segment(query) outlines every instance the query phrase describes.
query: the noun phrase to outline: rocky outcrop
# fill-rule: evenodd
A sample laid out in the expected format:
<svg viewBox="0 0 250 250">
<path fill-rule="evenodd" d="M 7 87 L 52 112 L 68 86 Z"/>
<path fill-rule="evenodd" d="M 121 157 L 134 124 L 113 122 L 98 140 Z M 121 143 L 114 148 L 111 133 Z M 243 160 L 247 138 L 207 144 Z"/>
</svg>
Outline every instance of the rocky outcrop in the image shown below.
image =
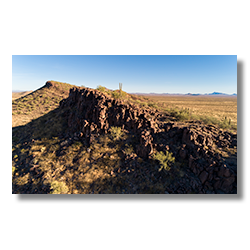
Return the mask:
<svg viewBox="0 0 250 250">
<path fill-rule="evenodd" d="M 152 143 L 153 139 L 151 134 L 157 132 L 157 124 L 154 118 L 149 116 L 151 116 L 153 111 L 142 110 L 131 104 L 126 104 L 122 101 L 110 98 L 104 94 L 92 89 L 84 89 L 74 88 L 70 90 L 69 98 L 63 100 L 60 104 L 60 108 L 69 107 L 72 109 L 68 118 L 68 125 L 72 132 L 76 133 L 81 137 L 83 137 L 90 141 L 93 134 L 107 133 L 111 126 L 118 126 L 135 133 L 140 136 L 140 145 L 137 151 L 138 155 L 146 159 L 153 151 L 153 147 Z"/>
<path fill-rule="evenodd" d="M 211 125 L 205 125 L 200 122 L 179 123 L 175 122 L 164 122 L 164 115 L 157 111 L 148 109 L 144 110 L 132 104 L 111 98 L 104 94 L 96 90 L 85 88 L 74 88 L 70 90 L 69 97 L 60 102 L 60 109 L 69 108 L 68 121 L 68 126 L 73 135 L 76 140 L 83 139 L 90 144 L 95 136 L 102 133 L 108 133 L 111 126 L 118 126 L 129 131 L 137 136 L 138 140 L 136 147 L 136 154 L 141 157 L 147 159 L 153 154 L 154 150 L 163 151 L 170 150 L 178 163 L 185 163 L 186 169 L 186 179 L 178 181 L 178 185 L 173 186 L 167 191 L 170 193 L 186 193 L 190 192 L 207 193 L 237 193 L 237 166 L 228 164 L 222 158 L 217 149 L 225 148 L 229 149 L 237 146 L 237 137 L 235 134 L 221 130 L 215 126 Z"/>
<path fill-rule="evenodd" d="M 153 138 L 148 130 L 143 130 L 140 135 L 140 143 L 141 144 L 137 145 L 137 150 L 136 150 L 138 155 L 144 158 L 148 157 L 148 156 L 153 154 L 153 146 L 152 141 L 153 143 Z"/>
<path fill-rule="evenodd" d="M 225 150 L 225 148 L 228 150 L 234 148 L 237 143 L 236 135 L 229 132 L 225 132 L 214 126 L 201 124 L 193 124 L 188 127 L 178 128 L 179 131 L 182 130 L 182 137 L 178 136 L 175 131 L 174 135 L 170 134 L 167 141 L 170 141 L 172 137 L 175 142 L 175 148 L 173 145 L 171 150 L 176 151 L 176 146 L 181 147 L 176 155 L 177 159 L 184 160 L 188 160 L 189 169 L 198 177 L 205 192 L 212 193 L 217 193 L 217 191 L 225 193 L 235 193 L 237 189 L 237 165 L 233 164 L 225 159 L 222 159 L 221 155 L 217 153 L 218 149 Z M 167 128 L 169 134 L 171 129 Z"/>
<path fill-rule="evenodd" d="M 57 91 L 57 93 L 63 94 L 67 94 L 68 96 L 69 92 L 69 91 L 72 86 L 72 85 L 65 83 L 58 82 L 54 81 L 47 81 L 43 87 L 42 88 L 50 89 L 56 91 Z"/>
</svg>

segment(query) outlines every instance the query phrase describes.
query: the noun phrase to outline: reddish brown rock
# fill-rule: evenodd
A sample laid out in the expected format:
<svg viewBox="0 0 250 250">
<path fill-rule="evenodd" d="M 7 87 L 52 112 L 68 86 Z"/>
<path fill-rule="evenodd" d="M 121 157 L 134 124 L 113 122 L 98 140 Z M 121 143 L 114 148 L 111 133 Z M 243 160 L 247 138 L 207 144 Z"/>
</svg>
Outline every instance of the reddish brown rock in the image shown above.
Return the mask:
<svg viewBox="0 0 250 250">
<path fill-rule="evenodd" d="M 231 191 L 232 189 L 232 184 L 234 183 L 235 179 L 234 177 L 228 177 L 230 178 L 225 178 L 221 186 L 221 189 L 227 193 Z"/>
<path fill-rule="evenodd" d="M 229 168 L 225 168 L 227 169 L 224 171 L 224 176 L 226 177 L 230 177 L 231 174 Z"/>
<path fill-rule="evenodd" d="M 179 154 L 182 159 L 186 159 L 187 155 L 187 150 L 185 149 L 186 145 L 184 144 L 183 143 L 181 150 L 180 148 Z"/>
<path fill-rule="evenodd" d="M 223 177 L 226 173 L 226 176 L 228 171 L 229 171 L 225 164 L 223 164 L 220 168 L 218 174 L 219 177 Z"/>
<path fill-rule="evenodd" d="M 214 184 L 213 186 L 215 190 L 218 190 L 220 188 L 221 184 L 221 180 L 217 180 Z"/>
<path fill-rule="evenodd" d="M 206 180 L 207 180 L 208 174 L 206 171 L 203 171 L 200 175 L 199 177 L 202 183 L 203 185 Z"/>
<path fill-rule="evenodd" d="M 200 143 L 197 141 L 198 135 L 198 133 L 194 131 L 187 128 L 184 128 L 183 131 L 182 142 L 187 144 L 188 145 L 194 144 L 198 145 Z"/>
<path fill-rule="evenodd" d="M 140 139 L 140 145 L 137 146 L 137 154 L 141 157 L 146 158 L 153 153 L 153 146 L 152 142 L 153 140 L 152 136 L 151 136 L 149 131 L 145 130 L 141 132 Z"/>
</svg>

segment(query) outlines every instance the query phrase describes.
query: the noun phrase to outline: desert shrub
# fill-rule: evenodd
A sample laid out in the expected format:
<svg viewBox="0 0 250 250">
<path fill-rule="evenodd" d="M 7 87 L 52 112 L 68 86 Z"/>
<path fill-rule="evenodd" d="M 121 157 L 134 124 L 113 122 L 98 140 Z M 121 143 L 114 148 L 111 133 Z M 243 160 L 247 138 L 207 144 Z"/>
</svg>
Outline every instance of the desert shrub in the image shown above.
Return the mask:
<svg viewBox="0 0 250 250">
<path fill-rule="evenodd" d="M 197 118 L 199 119 L 205 123 L 205 124 L 209 124 L 220 125 L 220 121 L 214 117 L 206 116 L 201 116 Z"/>
<path fill-rule="evenodd" d="M 119 94 L 121 98 L 125 98 L 127 95 L 127 93 L 121 90 L 119 93 Z"/>
<path fill-rule="evenodd" d="M 149 103 L 148 105 L 149 107 L 153 107 L 153 108 L 157 109 L 158 107 L 156 103 Z"/>
<path fill-rule="evenodd" d="M 143 107 L 145 107 L 149 105 L 145 102 L 141 102 L 140 105 Z"/>
<path fill-rule="evenodd" d="M 127 95 L 126 92 L 125 92 L 121 90 L 118 91 L 117 89 L 116 91 L 112 91 L 112 97 L 116 99 L 124 99 L 126 96 Z"/>
<path fill-rule="evenodd" d="M 51 184 L 51 190 L 50 194 L 66 194 L 68 192 L 68 188 L 64 182 L 52 181 Z"/>
<path fill-rule="evenodd" d="M 131 155 L 134 151 L 133 146 L 130 144 L 131 145 L 125 144 L 125 148 L 124 151 L 126 155 Z"/>
<path fill-rule="evenodd" d="M 110 129 L 110 133 L 111 139 L 116 140 L 122 139 L 121 138 L 123 134 L 123 132 L 121 128 L 122 127 L 111 127 Z"/>
<path fill-rule="evenodd" d="M 231 119 L 227 119 L 227 117 L 225 117 L 225 118 L 221 123 L 221 127 L 226 129 L 231 127 Z"/>
<path fill-rule="evenodd" d="M 115 91 L 112 92 L 112 97 L 116 99 L 119 99 L 119 92 Z"/>
<path fill-rule="evenodd" d="M 104 86 L 98 85 L 96 89 L 99 91 L 104 92 L 106 91 L 106 88 Z"/>
<path fill-rule="evenodd" d="M 162 169 L 166 169 L 164 170 L 169 171 L 171 169 L 169 165 L 171 164 L 169 163 L 174 163 L 175 161 L 175 157 L 172 156 L 172 153 L 168 152 L 167 150 L 165 154 L 163 154 L 165 153 L 161 151 L 154 154 L 153 159 L 159 161 L 160 165 L 159 171 L 162 171 Z"/>
<path fill-rule="evenodd" d="M 177 120 L 182 121 L 189 120 L 191 118 L 191 114 L 189 110 L 190 109 L 171 109 L 170 112 L 170 114 L 176 118 Z"/>
</svg>

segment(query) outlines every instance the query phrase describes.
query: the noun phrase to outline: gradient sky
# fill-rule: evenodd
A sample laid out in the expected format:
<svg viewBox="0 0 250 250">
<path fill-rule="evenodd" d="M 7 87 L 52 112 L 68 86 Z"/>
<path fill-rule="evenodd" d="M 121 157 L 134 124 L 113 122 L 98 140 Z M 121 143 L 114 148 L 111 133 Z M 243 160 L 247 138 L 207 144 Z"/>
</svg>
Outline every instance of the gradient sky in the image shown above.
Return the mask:
<svg viewBox="0 0 250 250">
<path fill-rule="evenodd" d="M 102 85 L 110 89 L 119 89 L 119 82 L 123 82 L 123 90 L 130 93 L 140 92 L 143 93 L 180 93 L 184 94 L 189 93 L 198 93 L 202 94 L 216 92 L 221 92 L 229 94 L 237 93 L 237 55 L 219 56 L 171 56 L 159 55 L 153 56 L 149 55 L 141 56 L 132 55 L 112 56 L 57 56 L 37 55 L 39 56 L 12 55 L 12 90 L 35 90 L 44 85 L 47 80 L 53 80 L 81 86 L 82 85 L 92 88 Z"/>
</svg>

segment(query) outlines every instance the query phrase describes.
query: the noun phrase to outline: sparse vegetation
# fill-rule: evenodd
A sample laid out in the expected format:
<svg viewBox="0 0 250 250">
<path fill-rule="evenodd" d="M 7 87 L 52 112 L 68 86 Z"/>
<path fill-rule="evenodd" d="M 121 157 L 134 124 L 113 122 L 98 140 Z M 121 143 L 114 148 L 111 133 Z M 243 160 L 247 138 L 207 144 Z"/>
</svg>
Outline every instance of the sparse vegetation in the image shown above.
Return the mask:
<svg viewBox="0 0 250 250">
<path fill-rule="evenodd" d="M 198 120 L 202 121 L 206 124 L 212 124 L 217 125 L 225 129 L 237 129 L 237 97 L 221 97 L 199 96 L 151 96 L 151 95 L 147 97 L 156 104 L 158 109 L 164 112 L 166 112 L 175 117 L 177 121 Z"/>
</svg>

